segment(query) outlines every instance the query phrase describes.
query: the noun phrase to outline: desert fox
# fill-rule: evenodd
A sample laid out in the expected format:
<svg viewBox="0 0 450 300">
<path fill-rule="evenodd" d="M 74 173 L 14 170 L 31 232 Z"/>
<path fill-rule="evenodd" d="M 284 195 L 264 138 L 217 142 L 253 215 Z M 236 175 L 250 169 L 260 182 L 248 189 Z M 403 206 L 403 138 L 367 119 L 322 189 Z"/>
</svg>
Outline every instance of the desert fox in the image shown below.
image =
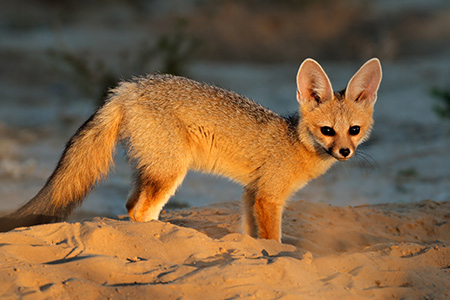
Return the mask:
<svg viewBox="0 0 450 300">
<path fill-rule="evenodd" d="M 69 141 L 54 171 L 38 194 L 22 207 L 8 216 L 2 218 L 0 224 L 2 232 L 20 226 L 27 226 L 64 220 L 85 197 L 96 182 L 108 172 L 116 144 L 120 139 L 127 146 L 130 159 L 136 167 L 134 188 L 128 199 L 126 206 L 131 219 L 140 222 L 157 219 L 161 210 L 180 184 L 189 169 L 199 170 L 226 176 L 244 185 L 243 201 L 244 231 L 252 236 L 280 241 L 282 211 L 290 195 L 311 180 L 326 172 L 336 161 L 345 161 L 354 155 L 356 147 L 368 138 L 373 122 L 372 115 L 382 74 L 379 59 L 373 58 L 364 64 L 351 79 L 344 91 L 334 92 L 328 77 L 320 65 L 312 59 L 306 59 L 300 66 L 297 76 L 297 98 L 299 105 L 299 114 L 283 117 L 244 97 L 233 92 L 180 77 L 165 75 L 151 75 L 120 83 L 111 93 L 107 101 L 83 124 Z"/>
</svg>

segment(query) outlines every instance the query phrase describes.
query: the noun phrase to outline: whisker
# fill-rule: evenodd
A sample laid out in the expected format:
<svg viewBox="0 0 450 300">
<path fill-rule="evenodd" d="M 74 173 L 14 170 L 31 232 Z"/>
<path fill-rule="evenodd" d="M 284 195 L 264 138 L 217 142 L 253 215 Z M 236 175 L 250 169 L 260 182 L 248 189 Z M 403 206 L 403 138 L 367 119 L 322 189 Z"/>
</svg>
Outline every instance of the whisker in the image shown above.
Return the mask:
<svg viewBox="0 0 450 300">
<path fill-rule="evenodd" d="M 358 165 L 362 168 L 372 170 L 379 167 L 379 166 L 375 159 L 366 152 L 360 149 L 355 153 L 355 157 L 357 158 Z"/>
</svg>

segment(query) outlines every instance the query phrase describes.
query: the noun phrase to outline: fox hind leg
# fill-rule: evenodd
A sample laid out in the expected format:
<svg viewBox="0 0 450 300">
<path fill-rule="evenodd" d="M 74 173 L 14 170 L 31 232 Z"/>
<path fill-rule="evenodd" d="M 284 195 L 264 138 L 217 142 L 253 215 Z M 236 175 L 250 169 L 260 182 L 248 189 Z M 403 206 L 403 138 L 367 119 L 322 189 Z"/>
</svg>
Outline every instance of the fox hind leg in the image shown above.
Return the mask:
<svg viewBox="0 0 450 300">
<path fill-rule="evenodd" d="M 181 183 L 186 175 L 186 171 L 182 171 L 178 170 L 177 174 L 168 175 L 164 176 L 146 173 L 147 172 L 141 170 L 137 176 L 136 184 L 132 193 L 127 202 L 126 206 L 128 213 L 132 220 L 142 222 L 158 219 L 161 210 L 175 192 L 177 188 Z"/>
<path fill-rule="evenodd" d="M 258 237 L 258 228 L 254 210 L 255 201 L 254 194 L 250 189 L 246 188 L 242 196 L 243 221 L 244 233 L 245 233 L 253 237 Z"/>
</svg>

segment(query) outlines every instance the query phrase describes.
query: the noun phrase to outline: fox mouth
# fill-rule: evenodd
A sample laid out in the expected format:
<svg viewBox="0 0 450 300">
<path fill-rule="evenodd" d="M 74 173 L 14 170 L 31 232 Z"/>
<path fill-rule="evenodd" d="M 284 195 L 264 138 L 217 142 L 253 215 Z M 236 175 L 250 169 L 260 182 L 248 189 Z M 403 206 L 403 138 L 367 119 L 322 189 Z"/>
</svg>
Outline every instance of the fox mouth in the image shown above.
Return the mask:
<svg viewBox="0 0 450 300">
<path fill-rule="evenodd" d="M 323 151 L 334 158 L 339 161 L 346 161 L 353 155 L 350 155 L 346 157 L 335 155 L 333 151 L 331 151 L 333 150 L 328 148 L 322 147 Z"/>
<path fill-rule="evenodd" d="M 322 146 L 322 150 L 327 154 L 338 160 L 340 160 L 340 159 L 336 157 L 333 153 L 331 149 L 323 147 Z"/>
</svg>

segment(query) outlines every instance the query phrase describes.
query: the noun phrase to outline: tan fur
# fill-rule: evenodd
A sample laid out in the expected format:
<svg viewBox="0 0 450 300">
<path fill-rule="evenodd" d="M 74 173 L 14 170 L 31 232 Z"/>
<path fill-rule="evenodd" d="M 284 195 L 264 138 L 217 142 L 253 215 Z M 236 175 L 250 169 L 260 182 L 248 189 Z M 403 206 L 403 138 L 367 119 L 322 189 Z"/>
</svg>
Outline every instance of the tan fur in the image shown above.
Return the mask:
<svg viewBox="0 0 450 300">
<path fill-rule="evenodd" d="M 378 59 L 369 60 L 351 79 L 345 93 L 334 93 L 326 74 L 317 62 L 307 58 L 300 67 L 297 77 L 297 97 L 300 107 L 301 118 L 284 118 L 246 98 L 235 93 L 180 77 L 165 75 L 154 75 L 122 83 L 113 91 L 109 100 L 80 130 L 71 140 L 57 168 L 47 184 L 34 200 L 34 204 L 22 208 L 21 216 L 26 214 L 32 207 L 38 206 L 49 188 L 51 192 L 51 202 L 57 212 L 59 207 L 73 207 L 68 203 L 81 200 L 97 180 L 107 172 L 116 140 L 121 139 L 127 144 L 129 157 L 136 166 L 136 184 L 127 203 L 128 213 L 133 220 L 142 221 L 157 219 L 161 210 L 190 169 L 227 176 L 245 186 L 243 197 L 244 227 L 247 234 L 280 241 L 281 235 L 281 220 L 283 209 L 290 195 L 309 181 L 321 175 L 338 160 L 346 160 L 353 155 L 357 146 L 367 138 L 372 126 L 372 113 L 381 76 L 381 68 Z M 320 131 L 325 125 L 335 131 L 335 136 L 326 136 Z M 349 135 L 350 126 L 360 126 L 360 134 Z"/>
<path fill-rule="evenodd" d="M 75 140 L 73 138 L 73 146 L 67 148 L 65 155 L 59 164 L 60 168 L 59 172 L 55 173 L 52 183 L 52 203 L 57 207 L 62 206 L 64 203 L 73 199 L 82 199 L 89 190 L 90 186 L 107 173 L 113 157 L 112 152 L 118 138 L 119 127 L 122 121 L 122 117 L 123 113 L 120 106 L 115 106 L 111 102 L 99 109 L 99 114 L 94 117 L 94 125 L 91 130 L 82 130 Z"/>
</svg>

